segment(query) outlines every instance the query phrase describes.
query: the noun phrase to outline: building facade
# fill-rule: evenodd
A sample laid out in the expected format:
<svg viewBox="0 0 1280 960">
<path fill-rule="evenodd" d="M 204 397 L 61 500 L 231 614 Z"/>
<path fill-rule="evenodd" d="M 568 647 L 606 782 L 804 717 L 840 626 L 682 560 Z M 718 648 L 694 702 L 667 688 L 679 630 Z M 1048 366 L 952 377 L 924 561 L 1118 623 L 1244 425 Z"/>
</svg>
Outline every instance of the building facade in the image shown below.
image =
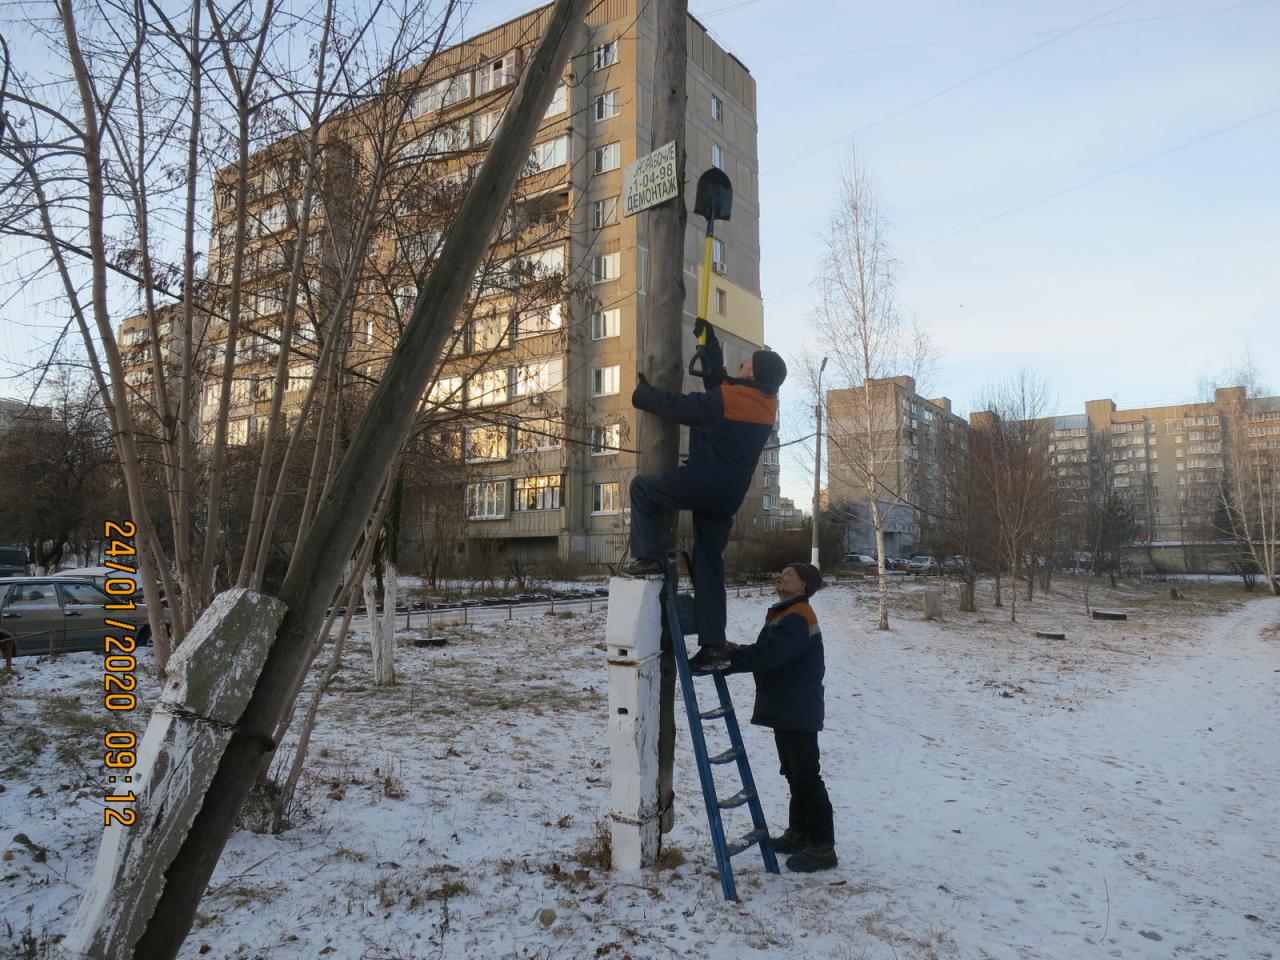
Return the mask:
<svg viewBox="0 0 1280 960">
<path fill-rule="evenodd" d="M 1113 494 L 1133 511 L 1140 545 L 1215 543 L 1224 537 L 1223 505 L 1232 469 L 1262 469 L 1265 477 L 1280 476 L 1280 397 L 1248 398 L 1244 387 L 1219 388 L 1211 401 L 1121 410 L 1111 399 L 1087 401 L 1083 413 L 1039 420 L 1058 495 L 1060 525 L 1080 524 L 1090 505 Z M 949 459 L 968 454 L 972 432 L 990 426 L 995 414 L 975 411 L 966 421 L 952 414 L 948 399 L 926 400 L 918 395 L 909 376 L 871 382 L 870 400 L 859 390 L 828 391 L 829 423 L 828 482 L 831 508 L 847 515 L 849 552 L 870 553 L 875 548 L 866 487 L 867 413 L 871 411 L 887 553 L 901 557 L 918 548 L 930 549 L 930 517 L 947 508 L 945 484 L 938 483 L 953 467 Z M 1262 495 L 1271 490 L 1263 479 Z"/>
<path fill-rule="evenodd" d="M 934 517 L 944 508 L 944 478 L 949 459 L 966 449 L 968 424 L 951 412 L 951 402 L 946 396 L 930 400 L 918 394 L 913 377 L 901 376 L 870 381 L 867 387 L 827 391 L 828 426 L 827 487 L 830 507 L 846 520 L 846 552 L 874 555 L 877 546 L 871 518 L 868 478 L 875 478 L 887 556 L 908 556 L 927 542 Z"/>
<path fill-rule="evenodd" d="M 424 486 L 409 507 L 404 540 L 411 555 L 442 535 L 440 503 L 456 497 L 443 513 L 463 513 L 464 523 L 449 534 L 460 552 L 491 552 L 525 562 L 560 560 L 590 565 L 618 562 L 626 553 L 628 486 L 636 465 L 637 415 L 629 400 L 644 353 L 648 263 L 647 215 L 626 216 L 622 193 L 625 166 L 656 148 L 650 128 L 654 97 L 655 13 L 640 0 L 604 0 L 593 8 L 540 129 L 505 223 L 490 252 L 423 408 L 435 452 L 451 463 L 447 481 Z M 465 192 L 551 10 L 548 5 L 442 51 L 417 78 L 398 135 L 402 142 L 392 177 L 402 191 L 367 249 L 370 268 L 357 281 L 343 363 L 374 385 L 416 300 L 416 280 L 427 271 L 451 225 L 449 214 L 433 217 L 434 201 Z M 210 269 L 228 283 L 237 236 L 271 240 L 244 254 L 239 303 L 243 319 L 231 388 L 228 442 L 249 443 L 263 431 L 277 375 L 288 271 L 298 253 L 321 306 L 312 323 L 321 330 L 325 297 L 339 298 L 344 258 L 359 245 L 360 212 L 343 203 L 374 139 L 366 116 L 333 120 L 324 133 L 325 159 L 305 250 L 289 245 L 299 222 L 297 143 L 281 143 L 257 157 L 245 231 L 235 230 L 239 211 L 230 182 L 217 184 Z M 717 224 L 708 318 L 720 333 L 730 370 L 764 344 L 760 273 L 757 131 L 754 80 L 743 64 L 716 44 L 693 17 L 689 18 L 685 197 L 703 171 L 715 165 L 728 173 L 734 188 L 732 220 Z M 294 325 L 285 407 L 300 406 L 324 357 L 322 339 Z M 200 333 L 208 385 L 200 398 L 207 422 L 215 421 L 222 395 L 226 303 Z M 780 509 L 777 449 L 765 456 L 738 525 L 766 529 L 767 511 Z M 682 325 L 690 352 L 702 263 L 701 221 L 691 215 L 686 237 L 684 314 L 663 321 Z M 144 346 L 151 334 L 142 316 L 121 326 L 122 346 Z M 141 361 L 129 373 L 143 391 L 151 375 Z"/>
</svg>

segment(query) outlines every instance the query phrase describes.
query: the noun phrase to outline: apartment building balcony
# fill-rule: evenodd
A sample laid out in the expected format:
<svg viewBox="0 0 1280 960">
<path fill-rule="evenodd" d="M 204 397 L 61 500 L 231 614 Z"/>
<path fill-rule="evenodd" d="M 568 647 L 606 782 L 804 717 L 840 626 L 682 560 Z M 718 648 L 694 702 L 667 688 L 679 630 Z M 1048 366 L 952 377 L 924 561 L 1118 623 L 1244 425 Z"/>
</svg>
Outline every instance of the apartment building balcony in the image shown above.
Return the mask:
<svg viewBox="0 0 1280 960">
<path fill-rule="evenodd" d="M 520 511 L 511 511 L 507 517 L 501 519 L 469 520 L 467 526 L 467 536 L 479 538 L 544 537 L 559 536 L 565 528 L 565 509 L 561 507 L 556 509 Z"/>
</svg>

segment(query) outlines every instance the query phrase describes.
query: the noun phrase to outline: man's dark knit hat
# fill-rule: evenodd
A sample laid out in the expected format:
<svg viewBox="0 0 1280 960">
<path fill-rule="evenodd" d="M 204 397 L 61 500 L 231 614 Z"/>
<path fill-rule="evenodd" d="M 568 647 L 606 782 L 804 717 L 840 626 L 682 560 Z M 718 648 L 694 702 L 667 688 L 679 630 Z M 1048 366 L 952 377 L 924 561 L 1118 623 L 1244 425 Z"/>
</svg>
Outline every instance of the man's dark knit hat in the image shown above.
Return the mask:
<svg viewBox="0 0 1280 960">
<path fill-rule="evenodd" d="M 778 354 L 770 350 L 758 350 L 752 354 L 752 379 L 761 385 L 772 390 L 777 390 L 785 380 L 787 375 L 786 364 Z"/>
<path fill-rule="evenodd" d="M 811 597 L 824 586 L 824 581 L 819 569 L 812 564 L 804 562 L 796 562 L 788 565 L 790 568 L 794 569 L 804 585 L 806 598 Z"/>
</svg>

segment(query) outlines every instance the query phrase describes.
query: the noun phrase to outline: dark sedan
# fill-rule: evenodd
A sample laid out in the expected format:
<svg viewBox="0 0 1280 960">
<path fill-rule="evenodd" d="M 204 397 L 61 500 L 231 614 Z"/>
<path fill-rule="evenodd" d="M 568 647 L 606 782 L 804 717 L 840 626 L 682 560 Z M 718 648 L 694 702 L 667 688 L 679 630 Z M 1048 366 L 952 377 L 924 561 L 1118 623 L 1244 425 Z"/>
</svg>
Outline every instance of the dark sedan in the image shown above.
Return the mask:
<svg viewBox="0 0 1280 960">
<path fill-rule="evenodd" d="M 147 611 L 140 598 L 134 599 L 135 609 L 107 611 L 106 604 L 121 602 L 123 598 L 112 599 L 89 580 L 77 580 L 65 577 L 16 577 L 0 579 L 0 651 L 11 641 L 14 655 L 33 655 L 98 650 L 102 649 L 104 637 L 109 634 L 120 635 L 118 628 L 108 627 L 105 621 L 109 618 L 135 625 L 138 643 L 145 643 L 149 634 Z"/>
</svg>

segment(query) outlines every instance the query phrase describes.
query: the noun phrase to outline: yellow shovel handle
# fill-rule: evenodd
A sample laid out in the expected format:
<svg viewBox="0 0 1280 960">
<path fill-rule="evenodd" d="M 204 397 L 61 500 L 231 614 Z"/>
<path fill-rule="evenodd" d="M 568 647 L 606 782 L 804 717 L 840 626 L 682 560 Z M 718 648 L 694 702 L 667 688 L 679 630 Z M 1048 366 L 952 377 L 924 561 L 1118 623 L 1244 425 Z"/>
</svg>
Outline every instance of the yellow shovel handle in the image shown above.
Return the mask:
<svg viewBox="0 0 1280 960">
<path fill-rule="evenodd" d="M 701 280 L 698 317 L 706 321 L 709 304 L 710 282 L 712 264 L 713 236 L 709 231 L 705 239 L 703 266 Z M 705 330 L 697 339 L 700 346 L 707 344 L 707 336 Z"/>
</svg>

